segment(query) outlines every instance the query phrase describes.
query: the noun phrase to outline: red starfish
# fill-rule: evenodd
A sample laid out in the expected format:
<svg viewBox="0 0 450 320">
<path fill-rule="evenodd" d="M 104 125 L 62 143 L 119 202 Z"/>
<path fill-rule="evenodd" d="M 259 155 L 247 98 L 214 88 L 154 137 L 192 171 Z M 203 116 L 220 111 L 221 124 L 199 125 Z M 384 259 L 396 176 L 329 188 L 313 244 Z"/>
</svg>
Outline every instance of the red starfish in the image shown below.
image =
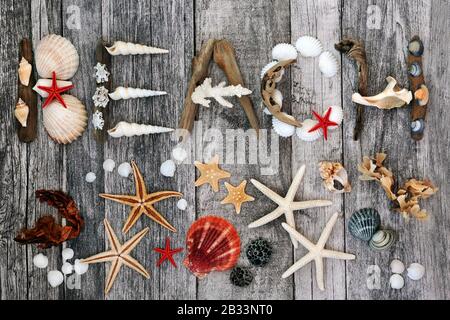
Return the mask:
<svg viewBox="0 0 450 320">
<path fill-rule="evenodd" d="M 318 124 L 311 128 L 308 132 L 312 132 L 322 128 L 323 132 L 325 140 L 327 140 L 328 127 L 331 126 L 337 126 L 339 125 L 335 122 L 329 120 L 330 115 L 332 110 L 331 106 L 327 111 L 325 115 L 323 117 L 314 111 L 312 111 L 314 116 L 316 117 L 319 122 Z"/>
<path fill-rule="evenodd" d="M 184 250 L 181 248 L 174 249 L 172 250 L 170 246 L 170 239 L 168 236 L 166 239 L 165 247 L 164 249 L 160 248 L 156 248 L 153 250 L 161 254 L 161 256 L 157 264 L 158 268 L 165 260 L 169 260 L 172 265 L 176 267 L 178 267 L 173 258 L 173 255 L 182 251 Z"/>
<path fill-rule="evenodd" d="M 52 74 L 52 85 L 49 87 L 42 86 L 38 86 L 38 88 L 48 93 L 49 94 L 43 106 L 43 108 L 44 108 L 50 104 L 54 99 L 56 99 L 62 104 L 64 108 L 67 108 L 65 102 L 62 98 L 60 94 L 73 88 L 74 86 L 75 85 L 71 85 L 63 87 L 58 87 L 57 84 L 56 78 L 56 74 L 54 71 Z"/>
</svg>

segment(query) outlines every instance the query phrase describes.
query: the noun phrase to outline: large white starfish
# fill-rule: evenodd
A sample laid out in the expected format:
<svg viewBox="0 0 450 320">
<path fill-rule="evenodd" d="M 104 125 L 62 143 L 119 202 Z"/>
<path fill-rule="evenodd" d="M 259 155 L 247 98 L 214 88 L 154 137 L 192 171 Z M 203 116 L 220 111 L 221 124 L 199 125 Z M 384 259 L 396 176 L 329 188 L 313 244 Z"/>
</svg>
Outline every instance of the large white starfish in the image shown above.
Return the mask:
<svg viewBox="0 0 450 320">
<path fill-rule="evenodd" d="M 327 223 L 318 240 L 317 244 L 314 244 L 289 225 L 285 223 L 282 223 L 283 228 L 292 236 L 302 244 L 310 252 L 304 256 L 290 267 L 282 276 L 282 278 L 286 278 L 310 262 L 314 260 L 315 264 L 317 284 L 320 290 L 324 290 L 323 265 L 323 258 L 329 258 L 345 260 L 355 260 L 355 255 L 342 252 L 324 249 L 324 247 L 336 222 L 339 214 L 336 212 Z"/>
<path fill-rule="evenodd" d="M 332 204 L 332 202 L 328 200 L 294 201 L 295 195 L 304 175 L 306 166 L 302 165 L 297 172 L 287 193 L 284 198 L 279 195 L 261 183 L 256 180 L 251 179 L 252 184 L 260 191 L 270 199 L 279 205 L 274 211 L 251 223 L 248 227 L 253 228 L 259 227 L 272 221 L 284 214 L 286 218 L 286 222 L 293 228 L 295 229 L 295 221 L 293 213 L 294 211 L 318 207 L 328 206 Z M 291 240 L 295 248 L 299 247 L 297 241 L 291 234 Z"/>
</svg>

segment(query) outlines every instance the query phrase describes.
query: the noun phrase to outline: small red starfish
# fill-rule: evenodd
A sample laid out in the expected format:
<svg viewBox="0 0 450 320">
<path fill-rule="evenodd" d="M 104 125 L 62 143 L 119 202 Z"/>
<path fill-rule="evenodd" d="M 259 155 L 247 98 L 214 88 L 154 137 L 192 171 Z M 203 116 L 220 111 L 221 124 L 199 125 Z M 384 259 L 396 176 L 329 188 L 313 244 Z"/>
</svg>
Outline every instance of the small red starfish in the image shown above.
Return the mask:
<svg viewBox="0 0 450 320">
<path fill-rule="evenodd" d="M 71 85 L 63 87 L 58 87 L 57 84 L 56 78 L 56 74 L 54 71 L 52 74 L 52 84 L 50 87 L 42 86 L 38 86 L 38 88 L 48 93 L 49 94 L 44 104 L 43 103 L 43 108 L 44 108 L 50 104 L 54 99 L 56 99 L 62 104 L 64 108 L 67 108 L 65 102 L 62 98 L 60 94 L 73 88 L 74 88 L 74 85 Z"/>
<path fill-rule="evenodd" d="M 174 249 L 172 250 L 170 246 L 170 239 L 168 236 L 166 239 L 165 247 L 164 249 L 160 248 L 156 248 L 153 250 L 161 254 L 161 256 L 157 264 L 158 268 L 165 260 L 169 260 L 172 265 L 176 267 L 178 267 L 173 258 L 173 255 L 182 251 L 184 250 L 181 248 Z"/>
<path fill-rule="evenodd" d="M 328 127 L 331 126 L 337 126 L 339 125 L 335 122 L 329 120 L 330 115 L 332 110 L 331 106 L 327 111 L 325 115 L 323 117 L 314 111 L 312 111 L 314 116 L 316 117 L 319 122 L 318 124 L 311 128 L 308 132 L 312 132 L 322 128 L 323 132 L 325 140 L 327 140 Z"/>
</svg>

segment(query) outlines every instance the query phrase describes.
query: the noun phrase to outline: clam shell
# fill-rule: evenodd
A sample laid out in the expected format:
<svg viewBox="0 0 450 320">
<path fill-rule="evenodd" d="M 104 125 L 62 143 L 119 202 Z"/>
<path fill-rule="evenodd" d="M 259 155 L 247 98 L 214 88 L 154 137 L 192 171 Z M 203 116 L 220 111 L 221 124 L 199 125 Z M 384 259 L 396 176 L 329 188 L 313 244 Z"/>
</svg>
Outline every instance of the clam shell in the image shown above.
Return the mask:
<svg viewBox="0 0 450 320">
<path fill-rule="evenodd" d="M 67 80 L 73 77 L 77 70 L 79 65 L 79 56 L 76 49 L 69 40 L 59 35 L 51 34 L 41 39 L 37 47 L 35 56 L 36 68 L 40 77 L 45 78 L 52 78 L 52 72 L 56 72 L 56 78 L 60 80 Z"/>
<path fill-rule="evenodd" d="M 396 235 L 394 231 L 390 230 L 378 230 L 372 237 L 369 242 L 369 245 L 373 250 L 380 251 L 389 249 L 396 241 Z"/>
<path fill-rule="evenodd" d="M 273 59 L 278 61 L 293 60 L 297 59 L 298 53 L 296 49 L 293 45 L 285 43 L 280 43 L 275 46 L 272 50 L 272 57 Z"/>
<path fill-rule="evenodd" d="M 282 137 L 288 137 L 293 136 L 296 130 L 296 127 L 289 124 L 285 123 L 274 117 L 272 119 L 273 130 L 274 129 L 276 133 Z"/>
<path fill-rule="evenodd" d="M 316 38 L 309 36 L 302 36 L 297 39 L 295 46 L 299 53 L 304 57 L 316 57 L 320 55 L 323 50 L 323 47 L 320 41 Z"/>
<path fill-rule="evenodd" d="M 319 68 L 322 73 L 324 77 L 330 78 L 336 75 L 339 68 L 338 60 L 337 59 L 331 52 L 327 51 L 324 51 L 319 57 Z"/>
<path fill-rule="evenodd" d="M 61 95 L 67 106 L 65 109 L 59 102 L 55 100 L 43 109 L 43 120 L 46 130 L 50 137 L 58 143 L 65 144 L 72 142 L 82 135 L 87 125 L 87 121 L 88 119 L 86 110 L 83 104 L 76 98 L 70 95 Z"/>
<path fill-rule="evenodd" d="M 380 227 L 381 221 L 379 214 L 376 209 L 369 208 L 365 208 L 357 211 L 353 213 L 349 220 L 348 225 L 349 232 L 355 237 L 361 240 L 365 241 L 369 241 L 375 233 Z"/>
<path fill-rule="evenodd" d="M 329 108 L 333 109 L 332 110 L 329 119 L 331 119 L 329 120 L 338 124 L 338 126 L 331 126 L 330 125 L 329 130 L 336 130 L 341 123 L 342 123 L 344 115 L 343 110 L 340 106 L 331 106 L 325 111 L 325 115 Z"/>
<path fill-rule="evenodd" d="M 239 259 L 240 251 L 240 238 L 234 226 L 226 220 L 217 216 L 206 216 L 199 219 L 192 224 L 188 231 L 186 240 L 188 253 L 183 263 L 193 274 L 200 278 L 202 278 L 212 271 L 221 271 L 230 269 L 234 267 Z"/>
<path fill-rule="evenodd" d="M 311 128 L 315 126 L 318 122 L 314 120 L 310 119 L 306 119 L 302 124 L 302 126 L 296 129 L 296 133 L 299 138 L 303 141 L 310 142 L 314 141 L 320 138 L 323 134 L 321 130 L 317 130 L 312 132 L 308 132 Z"/>
</svg>

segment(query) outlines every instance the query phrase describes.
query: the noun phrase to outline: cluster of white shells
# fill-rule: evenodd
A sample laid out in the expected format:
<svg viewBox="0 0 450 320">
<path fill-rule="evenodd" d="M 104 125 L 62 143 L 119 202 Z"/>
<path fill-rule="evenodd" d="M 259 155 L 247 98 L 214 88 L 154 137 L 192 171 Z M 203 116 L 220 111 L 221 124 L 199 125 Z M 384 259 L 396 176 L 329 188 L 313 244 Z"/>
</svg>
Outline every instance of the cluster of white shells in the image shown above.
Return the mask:
<svg viewBox="0 0 450 320">
<path fill-rule="evenodd" d="M 389 280 L 391 288 L 398 290 L 403 288 L 405 283 L 404 277 L 401 275 L 405 270 L 405 266 L 403 262 L 395 258 L 390 265 L 391 272 L 393 273 Z M 413 263 L 406 269 L 407 275 L 411 280 L 418 281 L 424 276 L 425 272 L 425 267 L 418 263 Z"/>
</svg>

